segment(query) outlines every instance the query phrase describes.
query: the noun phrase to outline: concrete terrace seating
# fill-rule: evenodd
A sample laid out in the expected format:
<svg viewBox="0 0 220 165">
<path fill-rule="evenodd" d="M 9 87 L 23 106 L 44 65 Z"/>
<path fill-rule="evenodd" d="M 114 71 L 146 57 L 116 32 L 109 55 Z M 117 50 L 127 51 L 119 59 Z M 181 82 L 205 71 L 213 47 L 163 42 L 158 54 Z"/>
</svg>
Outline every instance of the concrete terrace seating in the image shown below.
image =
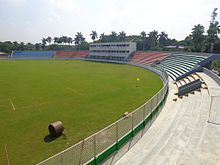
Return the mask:
<svg viewBox="0 0 220 165">
<path fill-rule="evenodd" d="M 197 63 L 208 57 L 204 56 L 192 55 L 180 54 L 172 54 L 160 63 L 157 67 L 161 67 L 165 69 L 168 73 L 171 79 L 174 80 L 181 75 L 185 74 L 186 73 L 196 66 Z"/>
<path fill-rule="evenodd" d="M 13 51 L 11 57 L 11 58 L 15 58 L 30 59 L 48 59 L 53 58 L 54 54 L 54 51 Z"/>
<path fill-rule="evenodd" d="M 198 79 L 203 82 L 203 81 L 200 77 L 196 76 L 198 74 L 194 74 L 190 75 L 182 79 L 175 82 L 176 85 L 179 92 L 179 90 L 180 88 L 185 85 L 193 82 L 196 80 L 198 80 Z M 192 92 L 194 91 L 190 92 L 188 93 L 194 93 Z M 176 94 L 177 95 L 178 95 L 178 91 Z"/>
<path fill-rule="evenodd" d="M 84 58 L 88 56 L 89 55 L 89 51 L 57 51 L 55 55 L 55 58 L 61 58 L 65 59 L 74 58 Z"/>
<path fill-rule="evenodd" d="M 179 88 L 184 85 L 188 83 L 192 82 L 200 78 L 194 79 L 194 76 L 193 78 L 190 74 L 190 76 L 188 76 L 178 81 L 176 81 L 177 88 Z"/>
<path fill-rule="evenodd" d="M 168 53 L 156 52 L 144 52 L 138 51 L 136 52 L 135 52 L 133 57 L 131 61 L 133 63 L 142 65 L 154 63 L 154 62 L 164 60 L 166 57 L 167 59 Z"/>
<path fill-rule="evenodd" d="M 210 110 L 210 93 L 213 92 L 205 89 L 201 89 L 201 92 L 196 92 L 174 102 L 172 100 L 172 96 L 176 91 L 176 86 L 170 82 L 170 89 L 166 104 L 158 117 L 152 125 L 139 141 L 120 159 L 115 163 L 116 165 L 131 164 L 184 164 L 190 165 L 197 164 L 220 164 L 220 126 L 208 122 Z M 216 82 L 202 73 L 200 75 L 206 82 L 208 87 L 215 86 L 215 91 L 220 89 Z M 218 107 L 218 104 L 214 105 Z"/>
</svg>

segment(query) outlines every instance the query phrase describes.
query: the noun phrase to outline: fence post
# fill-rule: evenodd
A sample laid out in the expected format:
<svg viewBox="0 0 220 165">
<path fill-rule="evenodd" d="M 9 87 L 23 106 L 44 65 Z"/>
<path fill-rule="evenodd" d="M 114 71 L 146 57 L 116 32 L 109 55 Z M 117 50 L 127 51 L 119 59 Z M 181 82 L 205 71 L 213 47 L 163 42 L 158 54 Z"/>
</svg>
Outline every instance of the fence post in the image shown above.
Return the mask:
<svg viewBox="0 0 220 165">
<path fill-rule="evenodd" d="M 134 118 L 133 120 L 134 116 L 132 112 L 132 138 L 134 135 Z"/>
<path fill-rule="evenodd" d="M 153 101 L 153 97 L 150 101 L 151 105 L 150 109 L 151 108 L 150 112 L 151 110 L 151 114 L 152 112 L 153 107 L 152 109 L 153 105 L 152 107 Z"/>
<path fill-rule="evenodd" d="M 93 139 L 94 141 L 94 157 L 95 165 L 97 164 L 96 157 L 97 155 L 96 150 L 97 152 L 96 147 L 96 134 L 95 134 Z"/>
<path fill-rule="evenodd" d="M 163 91 L 162 93 L 164 98 L 165 94 L 166 89 L 165 91 L 166 87 L 164 87 L 163 90 Z"/>
<path fill-rule="evenodd" d="M 144 128 L 146 124 L 145 121 L 145 110 L 146 102 L 143 108 L 143 126 Z"/>
<path fill-rule="evenodd" d="M 119 147 L 118 142 L 119 138 L 118 133 L 118 121 L 116 124 L 116 148 L 118 151 Z"/>
<path fill-rule="evenodd" d="M 159 98 L 160 92 L 158 93 L 157 94 L 157 106 L 158 108 Z"/>
<path fill-rule="evenodd" d="M 151 103 L 150 109 L 151 107 L 150 112 L 150 126 L 152 123 L 152 100 L 150 100 L 150 105 Z"/>
<path fill-rule="evenodd" d="M 79 161 L 79 165 L 83 164 L 82 161 L 83 152 L 84 144 L 84 139 L 83 139 L 81 147 L 81 152 Z"/>
</svg>

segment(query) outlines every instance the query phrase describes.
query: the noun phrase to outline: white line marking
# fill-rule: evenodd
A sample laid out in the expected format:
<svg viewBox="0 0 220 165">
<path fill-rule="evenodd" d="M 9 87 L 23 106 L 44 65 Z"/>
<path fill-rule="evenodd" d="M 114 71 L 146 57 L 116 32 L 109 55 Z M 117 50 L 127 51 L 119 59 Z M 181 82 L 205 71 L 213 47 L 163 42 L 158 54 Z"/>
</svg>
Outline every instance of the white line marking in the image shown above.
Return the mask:
<svg viewBox="0 0 220 165">
<path fill-rule="evenodd" d="M 9 99 L 12 106 L 13 110 L 15 110 L 15 107 L 11 99 L 12 98 Z"/>
<path fill-rule="evenodd" d="M 76 90 L 68 86 L 66 86 L 66 89 L 75 93 L 79 95 L 83 95 L 80 93 Z"/>
</svg>

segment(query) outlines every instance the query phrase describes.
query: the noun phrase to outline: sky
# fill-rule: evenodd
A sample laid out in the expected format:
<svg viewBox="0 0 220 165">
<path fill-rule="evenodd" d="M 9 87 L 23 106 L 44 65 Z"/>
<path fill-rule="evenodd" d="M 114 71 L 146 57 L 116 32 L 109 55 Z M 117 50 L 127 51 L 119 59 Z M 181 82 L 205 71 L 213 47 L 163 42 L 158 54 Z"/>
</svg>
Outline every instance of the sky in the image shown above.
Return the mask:
<svg viewBox="0 0 220 165">
<path fill-rule="evenodd" d="M 207 31 L 213 9 L 219 7 L 217 19 L 220 23 L 220 0 L 0 0 L 0 41 L 19 41 L 36 43 L 41 42 L 41 38 L 49 36 L 53 37 L 65 35 L 73 38 L 77 32 L 82 32 L 87 41 L 92 41 L 89 35 L 92 31 L 96 30 L 99 36 L 102 33 L 109 34 L 113 31 L 119 32 L 123 31 L 128 35 L 139 35 L 142 30 L 148 33 L 154 30 L 167 32 L 169 38 L 174 38 L 178 40 L 183 40 L 186 36 L 190 34 L 194 25 L 201 24 Z"/>
</svg>

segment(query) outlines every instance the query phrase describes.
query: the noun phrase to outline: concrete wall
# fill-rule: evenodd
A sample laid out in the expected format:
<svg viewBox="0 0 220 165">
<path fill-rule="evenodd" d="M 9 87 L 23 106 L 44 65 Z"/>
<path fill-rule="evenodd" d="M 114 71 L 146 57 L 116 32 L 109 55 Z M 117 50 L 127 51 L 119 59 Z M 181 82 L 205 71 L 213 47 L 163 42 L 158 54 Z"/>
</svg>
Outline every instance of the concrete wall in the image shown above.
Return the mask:
<svg viewBox="0 0 220 165">
<path fill-rule="evenodd" d="M 205 68 L 204 67 L 203 72 L 209 76 L 214 80 L 215 80 L 215 81 L 220 87 L 220 77 L 211 71 Z"/>
</svg>

